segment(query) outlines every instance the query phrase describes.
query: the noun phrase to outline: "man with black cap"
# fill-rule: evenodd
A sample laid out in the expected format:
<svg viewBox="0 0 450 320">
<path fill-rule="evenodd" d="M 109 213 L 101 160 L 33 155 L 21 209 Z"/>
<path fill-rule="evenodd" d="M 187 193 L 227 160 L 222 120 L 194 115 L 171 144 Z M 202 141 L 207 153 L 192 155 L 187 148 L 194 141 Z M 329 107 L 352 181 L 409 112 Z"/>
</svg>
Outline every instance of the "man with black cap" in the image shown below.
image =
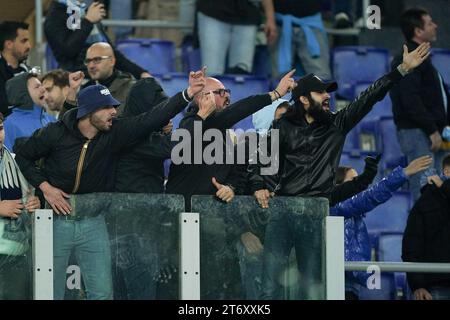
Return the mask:
<svg viewBox="0 0 450 320">
<path fill-rule="evenodd" d="M 25 176 L 33 186 L 41 189 L 47 202 L 55 211 L 54 228 L 54 299 L 64 299 L 66 268 L 70 254 L 73 248 L 82 272 L 88 299 L 112 299 L 111 258 L 109 242 L 104 217 L 97 214 L 87 216 L 81 212 L 73 213 L 67 199 L 73 194 L 82 194 L 107 191 L 107 183 L 113 157 L 127 146 L 147 137 L 152 131 L 158 130 L 186 106 L 193 96 L 202 90 L 204 85 L 204 74 L 200 71 L 196 73 L 190 72 L 189 87 L 151 110 L 138 116 L 114 120 L 120 102 L 112 97 L 108 89 L 101 85 L 95 85 L 81 90 L 78 96 L 78 108 L 68 111 L 61 120 L 37 131 L 33 135 L 18 151 L 16 159 Z M 42 168 L 36 168 L 34 162 L 42 157 L 44 161 Z"/>
<path fill-rule="evenodd" d="M 292 93 L 293 106 L 281 119 L 273 123 L 272 130 L 279 130 L 280 167 L 278 171 L 279 184 L 275 195 L 290 196 L 324 197 L 329 199 L 334 186 L 334 177 L 347 133 L 370 111 L 375 103 L 383 99 L 386 94 L 406 73 L 410 72 L 428 57 L 430 45 L 425 42 L 415 50 L 409 53 L 405 50 L 402 64 L 396 69 L 375 82 L 347 107 L 335 113 L 329 111 L 330 92 L 337 90 L 337 83 L 324 83 L 317 75 L 310 74 L 300 79 Z M 291 248 L 295 244 L 299 270 L 304 281 L 299 298 L 311 298 L 311 289 L 317 284 L 323 283 L 322 272 L 312 261 L 317 262 L 321 261 L 321 254 L 322 239 L 316 235 L 308 233 L 307 227 L 300 234 L 294 230 L 296 222 L 281 213 L 270 218 L 266 231 L 264 259 L 263 297 L 269 299 L 281 298 L 281 287 L 278 280 L 283 268 L 287 261 Z M 255 196 L 262 207 L 268 207 L 269 193 L 262 182 L 261 189 L 255 192 Z M 309 208 L 304 208 L 303 214 L 308 214 Z M 305 252 L 305 245 L 310 249 Z"/>
</svg>

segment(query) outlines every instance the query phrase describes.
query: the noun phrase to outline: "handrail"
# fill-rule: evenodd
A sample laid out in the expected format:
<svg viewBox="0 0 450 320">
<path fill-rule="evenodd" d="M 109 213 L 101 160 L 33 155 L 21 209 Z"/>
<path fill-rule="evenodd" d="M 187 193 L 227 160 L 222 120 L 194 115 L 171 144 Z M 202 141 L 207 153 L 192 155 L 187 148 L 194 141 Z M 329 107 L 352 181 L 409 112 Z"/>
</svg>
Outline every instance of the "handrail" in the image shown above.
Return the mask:
<svg viewBox="0 0 450 320">
<path fill-rule="evenodd" d="M 375 266 L 379 267 L 381 272 L 400 272 L 423 273 L 450 273 L 450 263 L 430 263 L 396 262 L 390 262 L 368 261 L 361 261 L 355 262 L 345 262 L 345 271 L 367 271 L 368 267 Z"/>
</svg>

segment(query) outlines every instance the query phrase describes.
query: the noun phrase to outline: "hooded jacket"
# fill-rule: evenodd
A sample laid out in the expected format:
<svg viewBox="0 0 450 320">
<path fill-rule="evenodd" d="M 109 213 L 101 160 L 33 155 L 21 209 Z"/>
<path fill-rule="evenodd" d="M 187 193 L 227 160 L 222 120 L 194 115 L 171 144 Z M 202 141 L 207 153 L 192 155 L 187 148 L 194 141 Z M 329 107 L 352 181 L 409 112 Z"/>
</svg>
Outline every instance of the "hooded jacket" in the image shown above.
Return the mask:
<svg viewBox="0 0 450 320">
<path fill-rule="evenodd" d="M 369 212 L 379 205 L 384 203 L 390 199 L 395 191 L 403 185 L 407 180 L 407 178 L 402 167 L 397 167 L 386 177 L 368 189 L 355 195 L 351 198 L 337 204 L 330 209 L 330 215 L 344 217 L 345 239 L 345 261 L 370 261 L 371 257 L 371 247 L 368 232 L 364 220 L 365 214 Z M 354 279 L 364 286 L 370 274 L 363 272 L 351 271 L 353 272 L 346 272 L 346 279 Z"/>
<path fill-rule="evenodd" d="M 289 196 L 312 196 L 329 198 L 334 187 L 335 169 L 338 165 L 347 133 L 359 123 L 371 110 L 374 104 L 383 99 L 387 93 L 402 76 L 400 72 L 396 69 L 376 81 L 345 108 L 335 113 L 328 113 L 325 121 L 315 121 L 309 124 L 303 116 L 291 116 L 287 113 L 280 119 L 273 122 L 273 129 L 279 129 L 279 151 L 280 167 L 278 172 L 280 177 L 278 195 Z M 252 170 L 259 169 L 256 165 Z"/>
<path fill-rule="evenodd" d="M 89 140 L 83 136 L 77 126 L 78 122 L 76 118 L 77 109 L 73 109 L 67 112 L 61 120 L 37 131 L 17 151 L 16 160 L 21 168 L 24 175 L 33 186 L 38 187 L 41 183 L 46 181 L 67 193 L 87 193 L 109 191 L 108 186 L 109 178 L 114 174 L 112 163 L 115 156 L 129 145 L 137 142 L 164 125 L 187 105 L 181 94 L 180 92 L 166 101 L 161 103 L 150 111 L 135 117 L 115 119 L 110 130 L 99 132 L 93 139 Z M 35 168 L 34 161 L 45 157 L 43 168 Z"/>
<path fill-rule="evenodd" d="M 48 114 L 43 107 L 34 104 L 27 88 L 27 81 L 28 73 L 23 73 L 7 81 L 6 86 L 7 95 L 12 106 L 14 107 L 11 115 L 7 117 L 4 123 L 5 132 L 6 132 L 4 145 L 10 150 L 14 150 L 16 139 L 21 138 L 28 138 L 37 130 L 56 120 L 54 116 Z"/>
<path fill-rule="evenodd" d="M 450 179 L 447 179 L 440 188 L 434 185 L 427 185 L 422 188 L 422 194 L 413 207 L 408 218 L 407 225 L 404 234 L 402 245 L 402 259 L 406 262 L 427 262 L 450 263 Z M 420 288 L 428 289 L 436 286 L 450 288 L 450 274 L 446 273 L 442 274 L 434 273 L 407 273 L 408 283 L 413 291 Z"/>
</svg>

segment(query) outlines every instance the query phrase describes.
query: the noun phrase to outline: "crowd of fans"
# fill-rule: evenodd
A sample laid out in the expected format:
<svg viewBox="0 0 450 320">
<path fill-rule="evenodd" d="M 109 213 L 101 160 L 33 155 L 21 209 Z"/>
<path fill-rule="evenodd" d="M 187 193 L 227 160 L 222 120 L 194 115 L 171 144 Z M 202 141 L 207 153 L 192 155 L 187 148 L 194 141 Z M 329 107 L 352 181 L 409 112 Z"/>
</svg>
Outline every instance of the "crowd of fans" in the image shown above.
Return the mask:
<svg viewBox="0 0 450 320">
<path fill-rule="evenodd" d="M 69 200 L 71 195 L 104 192 L 182 194 L 186 201 L 186 211 L 190 211 L 190 196 L 195 195 L 215 195 L 218 200 L 228 203 L 237 195 L 253 195 L 261 207 L 268 208 L 272 196 L 322 197 L 329 200 L 330 214 L 345 218 L 345 259 L 357 261 L 370 261 L 370 246 L 364 215 L 387 200 L 407 181 L 416 203 L 410 214 L 403 242 L 403 260 L 418 262 L 450 262 L 448 246 L 450 234 L 450 156 L 443 151 L 442 131 L 450 124 L 448 108 L 449 92 L 429 58 L 431 44 L 437 38 L 437 27 L 428 12 L 422 9 L 409 9 L 401 15 L 401 26 L 407 43 L 392 63 L 392 70 L 374 83 L 346 107 L 336 113 L 330 112 L 330 93 L 337 90 L 337 83 L 324 81 L 332 78 L 329 62 L 327 39 L 317 1 L 261 0 L 197 1 L 196 23 L 203 62 L 209 69 L 191 70 L 186 89 L 169 98 L 151 73 L 130 61 L 113 46 L 101 23 L 106 14 L 104 3 L 76 1 L 82 13 L 79 29 L 67 28 L 67 1 L 53 1 L 47 14 L 44 27 L 48 42 L 61 68 L 41 75 L 25 63 L 31 48 L 27 23 L 6 21 L 0 23 L 0 218 L 0 299 L 30 299 L 28 213 L 40 208 L 51 208 L 54 212 L 54 298 L 64 300 L 66 269 L 73 251 L 81 268 L 87 299 L 114 299 L 110 244 L 104 215 L 94 213 L 74 215 Z M 307 291 L 322 281 L 321 270 L 307 261 L 320 261 L 320 238 L 308 233 L 297 235 L 291 218 L 280 212 L 270 216 L 255 234 L 241 218 L 228 221 L 237 232 L 235 240 L 247 299 L 279 299 L 283 297 L 280 276 L 288 264 L 291 249 L 295 248 L 305 288 L 299 289 L 298 298 L 314 296 Z M 191 153 L 182 155 L 184 162 L 172 162 L 167 180 L 164 174 L 164 161 L 171 158 L 175 145 L 174 138 L 182 129 L 196 137 L 196 130 L 218 129 L 223 142 L 234 141 L 233 124 L 274 103 L 278 103 L 270 117 L 271 126 L 263 134 L 266 139 L 277 139 L 279 168 L 275 174 L 261 175 L 264 165 L 247 152 L 244 163 L 196 161 L 198 153 L 205 154 L 208 146 L 194 139 L 188 143 Z M 338 167 L 346 136 L 389 92 L 392 98 L 394 118 L 401 147 L 409 166 L 397 168 L 379 182 L 372 184 L 377 173 L 379 157 L 367 157 L 365 171 L 360 176 L 351 168 Z M 283 76 L 274 90 L 233 102 L 229 91 L 221 81 L 206 74 L 251 73 L 257 26 L 264 20 L 268 44 L 278 43 L 278 70 Z M 415 299 L 450 299 L 450 279 L 448 275 L 407 274 Z M 366 284 L 367 274 L 346 273 L 346 298 L 357 299 L 360 288 Z M 131 248 L 137 256 L 146 252 L 137 239 L 129 238 L 114 254 Z M 291 52 L 295 50 L 307 75 L 295 81 Z M 178 129 L 173 130 L 171 119 L 186 109 Z M 130 292 L 128 298 L 155 298 L 151 294 Z M 292 97 L 290 102 L 280 100 L 289 92 Z M 84 234 L 82 241 L 75 237 L 76 231 Z M 313 208 L 303 208 L 308 215 Z"/>
</svg>

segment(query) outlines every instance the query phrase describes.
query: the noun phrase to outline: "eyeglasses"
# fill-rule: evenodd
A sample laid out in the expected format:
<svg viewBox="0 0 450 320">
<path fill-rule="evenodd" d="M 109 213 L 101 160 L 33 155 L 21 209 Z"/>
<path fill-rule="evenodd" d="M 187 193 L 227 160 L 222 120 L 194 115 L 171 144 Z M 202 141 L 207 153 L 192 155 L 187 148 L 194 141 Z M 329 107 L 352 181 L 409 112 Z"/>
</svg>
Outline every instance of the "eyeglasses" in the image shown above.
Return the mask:
<svg viewBox="0 0 450 320">
<path fill-rule="evenodd" d="M 226 92 L 227 93 L 230 95 L 231 94 L 231 90 L 229 89 L 218 89 L 213 91 L 211 91 L 215 94 L 217 94 L 221 96 L 219 97 L 224 97 Z"/>
<path fill-rule="evenodd" d="M 84 61 L 84 63 L 86 66 L 89 65 L 90 62 L 93 62 L 94 64 L 98 64 L 103 60 L 105 60 L 111 58 L 111 56 L 97 56 L 99 57 L 90 58 L 86 58 Z"/>
</svg>

